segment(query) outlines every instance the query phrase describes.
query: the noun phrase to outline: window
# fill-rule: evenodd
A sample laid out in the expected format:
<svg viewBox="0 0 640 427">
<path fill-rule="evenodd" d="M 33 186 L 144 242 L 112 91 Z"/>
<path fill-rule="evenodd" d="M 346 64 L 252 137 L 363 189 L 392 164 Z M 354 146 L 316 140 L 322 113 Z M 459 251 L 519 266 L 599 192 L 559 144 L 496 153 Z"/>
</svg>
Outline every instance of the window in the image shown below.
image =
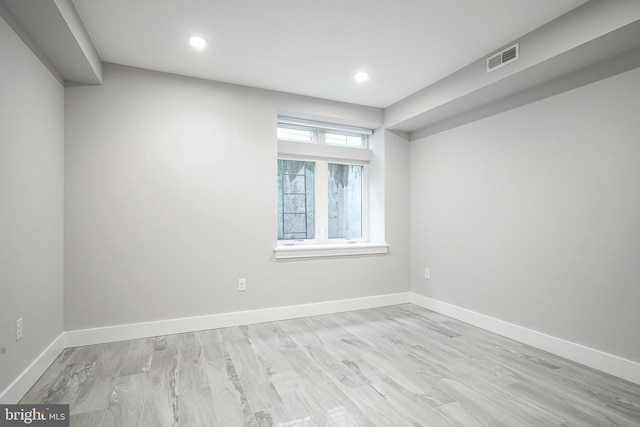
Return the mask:
<svg viewBox="0 0 640 427">
<path fill-rule="evenodd" d="M 278 125 L 278 140 L 292 141 L 296 142 L 313 143 L 355 147 L 364 148 L 368 148 L 368 136 L 371 132 L 371 130 L 351 128 L 345 126 L 321 124 L 314 127 L 299 124 L 304 122 L 289 119 L 280 121 Z"/>
<path fill-rule="evenodd" d="M 351 240 L 364 238 L 364 183 L 364 165 L 334 163 L 320 160 L 316 161 L 286 160 L 279 159 L 278 164 L 278 240 L 299 242 L 310 241 L 317 242 L 330 239 L 341 239 Z M 323 177 L 321 182 L 316 179 L 316 171 Z M 316 216 L 316 200 L 321 208 Z"/>
<path fill-rule="evenodd" d="M 277 131 L 278 139 L 277 184 L 277 245 L 275 249 L 275 259 L 310 257 L 381 254 L 388 251 L 386 243 L 369 243 L 369 164 L 372 154 L 368 144 L 371 130 L 346 126 L 279 118 Z"/>
<path fill-rule="evenodd" d="M 317 130 L 310 128 L 300 126 L 292 125 L 283 125 L 278 125 L 278 140 L 294 141 L 299 142 L 313 143 L 317 142 Z"/>
<path fill-rule="evenodd" d="M 366 139 L 364 135 L 360 135 L 351 133 L 343 132 L 337 132 L 333 131 L 335 132 L 326 133 L 325 136 L 327 144 L 340 145 L 352 146 L 357 147 L 366 147 Z"/>
</svg>

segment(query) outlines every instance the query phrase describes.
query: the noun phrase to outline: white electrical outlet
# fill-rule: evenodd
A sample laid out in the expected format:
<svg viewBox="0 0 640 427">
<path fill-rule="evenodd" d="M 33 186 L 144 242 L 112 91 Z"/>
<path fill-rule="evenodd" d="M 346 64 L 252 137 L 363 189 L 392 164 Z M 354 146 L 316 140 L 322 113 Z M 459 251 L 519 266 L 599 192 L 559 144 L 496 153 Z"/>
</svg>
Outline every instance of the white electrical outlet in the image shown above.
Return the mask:
<svg viewBox="0 0 640 427">
<path fill-rule="evenodd" d="M 16 322 L 16 341 L 20 340 L 23 336 L 23 318 L 19 318 Z"/>
<path fill-rule="evenodd" d="M 428 268 L 426 268 L 424 274 L 425 279 L 430 279 L 430 269 Z"/>
<path fill-rule="evenodd" d="M 238 292 L 242 292 L 246 291 L 246 279 L 242 278 L 243 279 L 238 279 Z"/>
</svg>

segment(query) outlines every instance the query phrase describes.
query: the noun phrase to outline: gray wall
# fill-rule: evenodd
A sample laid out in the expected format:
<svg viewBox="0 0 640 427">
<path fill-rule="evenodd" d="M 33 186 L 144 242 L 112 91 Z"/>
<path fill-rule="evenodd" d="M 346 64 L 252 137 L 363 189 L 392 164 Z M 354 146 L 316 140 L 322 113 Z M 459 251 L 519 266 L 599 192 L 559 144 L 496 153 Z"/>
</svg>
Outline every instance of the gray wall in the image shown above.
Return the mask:
<svg viewBox="0 0 640 427">
<path fill-rule="evenodd" d="M 635 361 L 640 363 L 640 341 L 637 329 L 640 317 L 640 68 L 491 117 L 412 142 L 411 151 L 411 285 L 414 292 Z M 424 267 L 431 267 L 431 280 L 424 280 Z"/>
<path fill-rule="evenodd" d="M 408 291 L 408 191 L 402 190 L 386 199 L 383 192 L 377 196 L 388 211 L 382 220 L 393 252 L 389 256 L 274 262 L 272 252 L 276 239 L 276 155 L 276 119 L 279 111 L 293 111 L 360 122 L 382 123 L 382 110 L 337 103 L 105 64 L 103 86 L 66 89 L 65 216 L 65 329 L 68 330 L 325 301 Z M 385 172 L 392 187 L 407 182 L 408 142 L 386 140 L 376 141 L 374 167 Z M 237 278 L 247 278 L 247 293 L 237 293 Z"/>
<path fill-rule="evenodd" d="M 63 193 L 64 113 L 63 88 L 0 17 L 0 392 L 8 386 L 63 330 Z M 24 338 L 16 343 L 15 336 L 16 318 L 24 318 Z"/>
</svg>

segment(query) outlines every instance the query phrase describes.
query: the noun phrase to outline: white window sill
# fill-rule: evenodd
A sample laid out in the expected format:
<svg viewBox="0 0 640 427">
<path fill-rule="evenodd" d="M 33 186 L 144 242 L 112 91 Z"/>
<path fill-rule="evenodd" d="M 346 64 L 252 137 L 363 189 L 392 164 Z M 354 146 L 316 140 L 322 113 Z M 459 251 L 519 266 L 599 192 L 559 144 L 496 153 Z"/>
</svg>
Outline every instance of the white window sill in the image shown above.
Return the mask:
<svg viewBox="0 0 640 427">
<path fill-rule="evenodd" d="M 367 255 L 387 254 L 389 251 L 389 245 L 380 243 L 345 243 L 347 244 L 324 245 L 304 245 L 278 246 L 274 248 L 275 257 L 277 260 L 284 259 L 313 258 L 328 257 L 360 256 Z"/>
</svg>

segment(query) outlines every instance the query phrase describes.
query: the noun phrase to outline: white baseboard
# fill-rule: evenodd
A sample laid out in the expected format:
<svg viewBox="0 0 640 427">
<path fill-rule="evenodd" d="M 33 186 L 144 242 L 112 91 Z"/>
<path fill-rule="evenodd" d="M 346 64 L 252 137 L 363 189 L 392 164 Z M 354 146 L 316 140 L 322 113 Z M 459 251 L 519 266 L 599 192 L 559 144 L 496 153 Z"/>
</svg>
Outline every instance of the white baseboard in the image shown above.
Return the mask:
<svg viewBox="0 0 640 427">
<path fill-rule="evenodd" d="M 63 332 L 4 390 L 0 394 L 0 403 L 7 404 L 17 403 L 55 360 L 65 348 L 180 333 L 281 320 L 328 314 L 400 304 L 409 302 L 410 293 L 400 293 L 307 304 L 201 316 L 113 326 Z"/>
<path fill-rule="evenodd" d="M 543 333 L 485 315 L 457 306 L 414 293 L 410 293 L 410 302 L 425 308 L 506 337 L 554 354 L 640 385 L 640 364 L 620 357 Z"/>
<path fill-rule="evenodd" d="M 118 341 L 165 335 L 249 324 L 259 323 L 335 313 L 356 310 L 408 303 L 410 298 L 410 293 L 397 293 L 384 295 L 290 306 L 245 311 L 157 321 L 70 331 L 66 331 L 66 347 L 73 347 Z"/>
<path fill-rule="evenodd" d="M 17 403 L 44 373 L 65 348 L 65 333 L 63 332 L 18 376 L 7 388 L 0 393 L 0 403 L 5 404 L 13 404 Z"/>
<path fill-rule="evenodd" d="M 228 313 L 88 329 L 63 332 L 0 394 L 0 403 L 17 403 L 65 348 L 203 330 L 328 314 L 407 303 L 412 303 L 481 328 L 549 352 L 640 385 L 640 364 L 629 360 L 504 321 L 414 293 L 407 292 L 351 299 Z"/>
</svg>

